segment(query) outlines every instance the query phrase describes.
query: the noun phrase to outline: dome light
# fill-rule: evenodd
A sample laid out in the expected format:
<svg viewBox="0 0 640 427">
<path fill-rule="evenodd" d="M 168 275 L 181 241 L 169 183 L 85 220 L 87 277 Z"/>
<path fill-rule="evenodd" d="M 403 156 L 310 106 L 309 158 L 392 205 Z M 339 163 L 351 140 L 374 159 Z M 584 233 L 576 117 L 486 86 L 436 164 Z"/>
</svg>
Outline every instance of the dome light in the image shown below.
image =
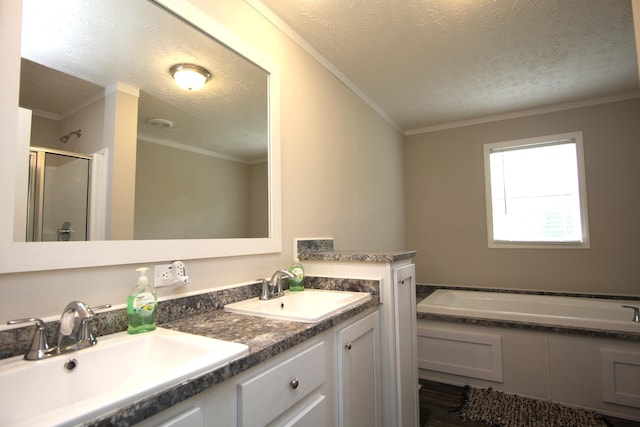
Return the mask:
<svg viewBox="0 0 640 427">
<path fill-rule="evenodd" d="M 170 68 L 170 73 L 180 87 L 184 89 L 192 91 L 199 90 L 207 82 L 211 75 L 208 70 L 200 66 L 192 64 L 176 64 Z"/>
</svg>

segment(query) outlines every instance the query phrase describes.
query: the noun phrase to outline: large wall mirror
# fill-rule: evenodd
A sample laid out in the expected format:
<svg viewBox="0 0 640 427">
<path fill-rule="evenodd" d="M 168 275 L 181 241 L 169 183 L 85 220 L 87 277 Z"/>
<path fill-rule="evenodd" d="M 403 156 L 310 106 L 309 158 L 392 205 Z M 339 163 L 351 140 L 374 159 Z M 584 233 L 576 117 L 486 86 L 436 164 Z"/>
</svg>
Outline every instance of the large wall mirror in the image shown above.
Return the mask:
<svg viewBox="0 0 640 427">
<path fill-rule="evenodd" d="M 78 0 L 59 3 L 45 0 L 23 0 L 20 39 L 19 115 L 15 156 L 6 156 L 1 160 L 15 175 L 12 217 L 1 224 L 9 241 L 0 241 L 0 272 L 68 268 L 173 259 L 185 259 L 276 252 L 281 249 L 279 151 L 279 70 L 274 62 L 238 39 L 191 5 L 175 0 Z M 199 90 L 181 88 L 172 75 L 174 69 L 200 67 L 208 80 Z"/>
</svg>

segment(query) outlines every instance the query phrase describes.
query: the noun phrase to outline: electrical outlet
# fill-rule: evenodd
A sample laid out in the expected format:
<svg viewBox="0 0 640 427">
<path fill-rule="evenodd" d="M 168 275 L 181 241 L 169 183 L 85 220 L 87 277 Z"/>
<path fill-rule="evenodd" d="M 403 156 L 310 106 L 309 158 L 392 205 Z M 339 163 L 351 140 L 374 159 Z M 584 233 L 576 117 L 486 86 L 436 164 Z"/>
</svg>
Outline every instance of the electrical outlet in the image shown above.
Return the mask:
<svg viewBox="0 0 640 427">
<path fill-rule="evenodd" d="M 181 261 L 174 261 L 172 264 L 173 272 L 174 276 L 178 278 L 186 275 L 185 266 L 183 262 Z"/>
<path fill-rule="evenodd" d="M 174 279 L 174 275 L 172 267 L 172 264 L 163 264 L 159 265 L 154 265 L 154 287 L 171 281 Z"/>
</svg>

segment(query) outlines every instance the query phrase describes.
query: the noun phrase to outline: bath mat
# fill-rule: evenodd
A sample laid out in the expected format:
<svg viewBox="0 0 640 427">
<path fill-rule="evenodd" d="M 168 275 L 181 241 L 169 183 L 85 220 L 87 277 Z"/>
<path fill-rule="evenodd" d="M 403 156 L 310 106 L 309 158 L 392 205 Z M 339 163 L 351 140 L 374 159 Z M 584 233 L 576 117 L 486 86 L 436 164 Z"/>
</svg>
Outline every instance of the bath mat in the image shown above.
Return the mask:
<svg viewBox="0 0 640 427">
<path fill-rule="evenodd" d="M 505 393 L 491 389 L 483 389 L 465 386 L 461 407 L 455 410 L 461 418 L 498 427 L 604 427 L 609 425 L 601 415 L 591 411 L 568 407 L 553 402 L 543 401 Z"/>
</svg>

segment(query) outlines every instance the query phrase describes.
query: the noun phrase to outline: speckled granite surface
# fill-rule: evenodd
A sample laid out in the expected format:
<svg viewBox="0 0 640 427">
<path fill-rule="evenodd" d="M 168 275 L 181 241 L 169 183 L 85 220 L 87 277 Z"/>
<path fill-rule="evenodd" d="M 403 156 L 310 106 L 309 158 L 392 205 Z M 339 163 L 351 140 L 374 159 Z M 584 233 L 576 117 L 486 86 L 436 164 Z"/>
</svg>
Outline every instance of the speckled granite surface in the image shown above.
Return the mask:
<svg viewBox="0 0 640 427">
<path fill-rule="evenodd" d="M 227 304 L 256 297 L 260 294 L 261 285 L 256 283 L 227 289 L 159 302 L 157 316 L 157 324 L 162 325 L 177 320 L 221 309 Z M 341 290 L 363 292 L 369 292 L 375 298 L 379 298 L 379 281 L 373 280 L 334 278 L 307 276 L 305 280 L 305 287 L 313 289 Z M 11 357 L 25 353 L 29 346 L 33 336 L 34 326 L 27 326 L 8 330 L 0 331 L 0 359 Z M 94 331 L 97 337 L 127 330 L 128 321 L 125 309 L 97 312 L 93 324 Z M 57 342 L 58 322 L 47 322 L 47 338 L 49 343 Z"/>
<path fill-rule="evenodd" d="M 416 251 L 334 251 L 333 239 L 329 238 L 327 239 L 298 239 L 296 243 L 297 254 L 300 261 L 327 261 L 350 262 L 363 262 L 388 263 L 408 259 L 413 259 L 416 255 Z"/>
<path fill-rule="evenodd" d="M 636 300 L 640 302 L 640 296 L 621 295 L 601 294 L 591 294 L 564 292 L 552 291 L 521 290 L 513 289 L 483 288 L 437 285 L 417 284 L 416 289 L 417 302 L 425 298 L 437 289 L 462 290 L 490 292 L 505 293 L 513 293 L 537 295 L 542 295 L 559 296 L 604 299 Z"/>
<path fill-rule="evenodd" d="M 415 257 L 416 251 L 388 251 L 375 252 L 341 251 L 329 251 L 327 252 L 317 252 L 299 253 L 298 256 L 301 261 L 327 261 L 350 262 L 362 262 L 385 263 L 394 262 L 407 259 L 411 259 Z"/>
<path fill-rule="evenodd" d="M 456 316 L 427 313 L 417 313 L 418 319 L 441 321 L 457 323 L 496 327 L 501 327 L 514 329 L 531 330 L 571 335 L 577 335 L 608 338 L 627 341 L 640 342 L 640 334 L 624 332 L 610 331 L 590 329 L 585 329 L 574 327 L 569 327 L 545 325 L 512 321 Z"/>
<path fill-rule="evenodd" d="M 296 249 L 298 254 L 302 253 L 323 252 L 334 251 L 333 239 L 328 238 L 326 239 L 298 239 L 296 243 Z"/>
</svg>

